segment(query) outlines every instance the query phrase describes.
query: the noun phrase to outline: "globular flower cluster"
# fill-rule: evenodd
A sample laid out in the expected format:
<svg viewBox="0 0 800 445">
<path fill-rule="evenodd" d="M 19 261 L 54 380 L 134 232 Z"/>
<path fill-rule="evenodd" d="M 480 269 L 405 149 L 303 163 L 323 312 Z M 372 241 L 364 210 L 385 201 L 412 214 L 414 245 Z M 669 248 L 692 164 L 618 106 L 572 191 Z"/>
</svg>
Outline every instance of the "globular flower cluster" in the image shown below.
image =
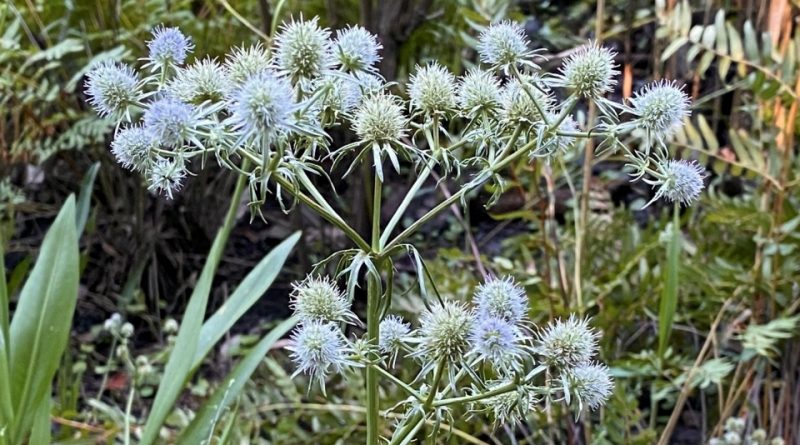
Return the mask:
<svg viewBox="0 0 800 445">
<path fill-rule="evenodd" d="M 616 65 L 614 61 L 615 53 L 608 49 L 600 46 L 594 42 L 580 48 L 577 52 L 569 56 L 561 68 L 559 78 L 559 84 L 581 97 L 590 98 L 598 98 L 611 91 L 616 82 L 615 78 L 619 73 L 616 69 Z"/>
<path fill-rule="evenodd" d="M 782 437 L 774 437 L 770 439 L 766 430 L 762 428 L 756 428 L 751 431 L 750 434 L 746 434 L 747 426 L 747 422 L 745 418 L 741 417 L 730 417 L 725 421 L 724 430 L 721 436 L 712 438 L 708 441 L 708 445 L 784 445 L 785 441 Z"/>
<path fill-rule="evenodd" d="M 444 113 L 454 109 L 456 100 L 455 89 L 455 77 L 444 67 L 435 62 L 422 67 L 418 67 L 416 73 L 411 77 L 409 85 L 410 106 L 422 113 L 429 114 Z"/>
</svg>

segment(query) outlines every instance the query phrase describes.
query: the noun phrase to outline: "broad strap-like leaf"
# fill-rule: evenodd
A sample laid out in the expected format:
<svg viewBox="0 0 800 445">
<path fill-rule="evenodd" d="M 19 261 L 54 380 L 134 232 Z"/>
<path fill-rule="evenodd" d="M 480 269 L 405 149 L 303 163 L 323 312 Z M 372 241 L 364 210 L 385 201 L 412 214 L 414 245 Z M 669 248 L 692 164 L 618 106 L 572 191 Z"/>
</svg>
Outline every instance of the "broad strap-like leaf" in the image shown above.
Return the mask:
<svg viewBox="0 0 800 445">
<path fill-rule="evenodd" d="M 266 291 L 277 276 L 300 237 L 302 232 L 295 232 L 277 246 L 268 254 L 252 269 L 225 303 L 204 323 L 200 333 L 198 346 L 195 355 L 192 368 L 198 367 L 206 356 L 223 335 L 228 332 L 234 324 Z"/>
<path fill-rule="evenodd" d="M 76 211 L 76 218 L 77 232 L 79 237 L 83 232 L 87 222 L 91 206 L 91 198 L 95 180 L 100 167 L 100 162 L 95 162 L 89 169 L 82 180 L 81 187 L 78 197 Z"/>
<path fill-rule="evenodd" d="M 214 393 L 201 407 L 189 426 L 184 430 L 177 443 L 182 445 L 212 443 L 209 438 L 213 431 L 214 427 L 224 413 L 228 405 L 237 399 L 244 386 L 275 342 L 281 338 L 297 323 L 298 319 L 294 316 L 282 322 L 274 328 L 253 347 L 220 384 Z"/>
<path fill-rule="evenodd" d="M 72 319 L 77 299 L 79 279 L 79 253 L 75 219 L 75 197 L 70 195 L 46 235 L 35 265 L 21 292 L 11 324 L 9 337 L 11 385 L 11 397 L 15 415 L 11 431 L 12 443 L 19 443 L 28 432 L 43 398 L 50 396 L 51 384 L 68 341 Z"/>
</svg>

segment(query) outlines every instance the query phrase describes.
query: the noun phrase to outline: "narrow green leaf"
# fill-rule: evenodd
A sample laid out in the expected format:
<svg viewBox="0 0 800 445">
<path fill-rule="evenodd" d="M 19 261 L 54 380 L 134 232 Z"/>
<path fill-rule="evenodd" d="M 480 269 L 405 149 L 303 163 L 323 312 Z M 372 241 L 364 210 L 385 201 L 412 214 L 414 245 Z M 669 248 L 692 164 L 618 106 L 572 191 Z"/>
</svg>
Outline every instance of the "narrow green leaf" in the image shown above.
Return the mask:
<svg viewBox="0 0 800 445">
<path fill-rule="evenodd" d="M 666 47 L 661 56 L 661 60 L 664 61 L 668 60 L 673 54 L 687 43 L 687 38 L 679 37 L 674 40 Z"/>
<path fill-rule="evenodd" d="M 11 386 L 11 398 L 16 416 L 12 424 L 11 433 L 12 443 L 19 443 L 31 428 L 37 409 L 43 398 L 50 396 L 51 382 L 58 368 L 69 338 L 72 318 L 77 300 L 79 276 L 78 270 L 79 256 L 77 234 L 75 224 L 75 197 L 70 195 L 45 237 L 35 265 L 21 292 L 14 316 L 11 322 L 9 335 Z"/>
<path fill-rule="evenodd" d="M 196 368 L 219 340 L 234 324 L 264 293 L 274 281 L 301 235 L 301 232 L 296 232 L 277 246 L 256 265 L 243 280 L 227 301 L 203 324 L 199 338 L 199 342 L 192 367 Z"/>
<path fill-rule="evenodd" d="M 284 321 L 273 329 L 243 358 L 223 381 L 211 397 L 201 406 L 191 424 L 182 432 L 177 444 L 192 444 L 211 443 L 208 439 L 216 423 L 228 405 L 238 397 L 244 386 L 275 342 L 284 336 L 298 321 L 295 316 Z"/>
<path fill-rule="evenodd" d="M 708 150 L 712 153 L 717 153 L 719 150 L 719 144 L 714 132 L 708 123 L 706 119 L 702 114 L 698 114 L 698 128 L 703 137 L 706 146 Z"/>
<path fill-rule="evenodd" d="M 728 39 L 725 18 L 725 14 L 724 10 L 720 9 L 717 13 L 715 18 L 716 44 L 716 50 L 722 54 L 729 55 L 728 46 Z"/>
<path fill-rule="evenodd" d="M 87 221 L 91 205 L 91 199 L 94 182 L 100 167 L 100 162 L 95 162 L 89 169 L 83 178 L 80 191 L 78 196 L 76 212 L 76 218 L 77 232 L 79 237 L 82 235 Z"/>
<path fill-rule="evenodd" d="M 664 271 L 664 280 L 661 297 L 659 312 L 659 342 L 658 353 L 659 357 L 663 359 L 668 344 L 677 307 L 678 293 L 678 277 L 680 246 L 679 211 L 680 210 L 679 203 L 675 202 L 674 206 L 670 237 L 667 247 L 667 262 Z"/>
<path fill-rule="evenodd" d="M 5 252 L 5 241 L 0 235 L 0 341 L 4 338 L 8 338 L 9 326 L 9 311 L 10 303 L 9 294 L 6 281 L 6 274 L 4 258 Z M 7 358 L 7 350 L 6 352 L 6 360 Z"/>
<path fill-rule="evenodd" d="M 748 60 L 756 63 L 760 63 L 760 54 L 757 37 L 752 24 L 749 20 L 745 22 L 743 30 L 744 34 L 745 53 Z"/>
<path fill-rule="evenodd" d="M 42 399 L 36 411 L 36 415 L 34 420 L 29 443 L 32 444 L 47 444 L 51 443 L 51 423 L 50 419 L 51 401 L 51 397 L 48 395 Z"/>
</svg>

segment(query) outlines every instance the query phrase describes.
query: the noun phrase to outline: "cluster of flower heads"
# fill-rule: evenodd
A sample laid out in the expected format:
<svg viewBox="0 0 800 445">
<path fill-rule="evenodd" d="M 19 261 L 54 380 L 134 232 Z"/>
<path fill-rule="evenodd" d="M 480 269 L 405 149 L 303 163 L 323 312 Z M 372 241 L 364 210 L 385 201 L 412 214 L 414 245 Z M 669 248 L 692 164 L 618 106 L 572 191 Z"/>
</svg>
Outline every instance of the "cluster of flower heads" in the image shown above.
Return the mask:
<svg viewBox="0 0 800 445">
<path fill-rule="evenodd" d="M 306 373 L 324 389 L 325 381 L 330 374 L 339 374 L 349 367 L 377 363 L 391 369 L 400 357 L 412 359 L 419 365 L 419 382 L 444 364 L 451 387 L 458 386 L 459 375 L 468 370 L 471 375 L 485 377 L 462 390 L 478 394 L 487 387 L 502 386 L 518 380 L 519 387 L 500 396 L 483 399 L 475 410 L 492 412 L 498 424 L 519 421 L 545 397 L 557 397 L 570 403 L 577 401 L 578 412 L 586 408 L 595 409 L 603 405 L 613 391 L 613 382 L 606 367 L 592 361 L 597 351 L 597 335 L 589 326 L 587 320 L 573 318 L 555 321 L 537 333 L 528 318 L 528 299 L 524 290 L 509 277 L 489 279 L 476 290 L 471 304 L 447 300 L 433 304 L 420 315 L 417 329 L 397 315 L 387 315 L 380 324 L 378 345 L 367 345 L 364 340 L 349 340 L 339 325 L 359 324 L 344 293 L 328 278 L 310 276 L 295 285 L 292 295 L 292 308 L 301 321 L 292 337 L 291 356 L 297 367 L 296 374 Z M 536 377 L 546 370 L 548 376 L 543 386 L 537 386 Z"/>
<path fill-rule="evenodd" d="M 738 417 L 731 417 L 726 420 L 723 435 L 718 438 L 713 438 L 709 440 L 708 445 L 784 445 L 784 439 L 777 437 L 770 439 L 767 431 L 761 428 L 754 429 L 749 435 L 745 435 L 746 425 L 746 419 Z"/>
<path fill-rule="evenodd" d="M 591 135 L 603 138 L 602 148 L 623 149 L 636 179 L 643 179 L 656 188 L 656 197 L 685 204 L 695 202 L 704 186 L 704 169 L 695 163 L 668 159 L 666 143 L 690 114 L 690 99 L 674 81 L 656 81 L 645 86 L 625 105 L 604 97 L 613 90 L 618 72 L 614 52 L 591 42 L 566 57 L 558 73 L 543 73 L 536 62 L 537 55 L 520 24 L 506 21 L 490 25 L 478 36 L 478 56 L 486 68 L 474 68 L 458 77 L 435 61 L 418 66 L 406 85 L 400 85 L 408 100 L 390 92 L 386 81 L 378 73 L 381 45 L 377 37 L 358 25 L 333 32 L 320 26 L 317 19 L 300 19 L 284 23 L 268 48 L 260 44 L 235 48 L 221 61 L 205 58 L 186 63 L 196 46 L 178 28 L 158 27 L 148 43 L 143 75 L 129 65 L 104 61 L 89 73 L 85 89 L 96 112 L 119 123 L 111 149 L 121 166 L 141 172 L 152 189 L 170 197 L 181 187 L 191 168 L 200 168 L 210 152 L 222 166 L 250 175 L 252 188 L 261 184 L 263 196 L 267 178 L 276 173 L 292 181 L 298 169 L 323 171 L 317 163 L 327 157 L 351 160 L 353 166 L 370 158 L 382 180 L 385 160 L 397 171 L 401 158 L 417 164 L 440 162 L 448 174 L 451 166 L 474 165 L 488 168 L 515 149 L 527 149 L 530 158 L 546 158 L 570 149 L 578 138 Z M 584 133 L 572 115 L 579 101 L 592 101 L 601 111 L 600 124 Z M 335 125 L 351 129 L 358 141 L 332 150 L 326 130 Z M 439 153 L 432 153 L 416 137 L 426 131 L 447 135 Z M 634 132 L 642 135 L 643 149 L 634 153 L 620 141 L 622 136 Z M 446 120 L 462 120 L 463 133 L 452 135 L 440 130 Z M 477 173 L 477 183 L 501 177 Z M 631 116 L 620 123 L 619 114 Z M 447 150 L 457 144 L 462 150 Z M 250 168 L 241 168 L 246 159 Z"/>
</svg>

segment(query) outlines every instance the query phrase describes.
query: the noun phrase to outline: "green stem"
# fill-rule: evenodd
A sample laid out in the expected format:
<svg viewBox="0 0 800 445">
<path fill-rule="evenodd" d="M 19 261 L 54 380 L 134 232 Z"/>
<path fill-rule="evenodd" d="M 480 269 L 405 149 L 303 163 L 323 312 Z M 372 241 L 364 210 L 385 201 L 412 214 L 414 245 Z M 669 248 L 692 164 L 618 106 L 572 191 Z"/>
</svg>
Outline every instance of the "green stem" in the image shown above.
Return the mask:
<svg viewBox="0 0 800 445">
<path fill-rule="evenodd" d="M 410 386 L 384 369 L 378 365 L 374 364 L 368 364 L 367 366 L 376 370 L 376 371 L 396 384 L 404 390 L 410 395 L 414 397 L 420 401 L 425 401 L 424 397 Z"/>
<path fill-rule="evenodd" d="M 482 182 L 463 187 L 449 198 L 443 201 L 420 218 L 398 235 L 381 250 L 380 253 L 386 252 L 390 250 L 416 231 L 431 219 L 460 199 L 466 194 L 480 186 Z M 496 163 L 489 167 L 488 172 L 493 174 L 505 167 L 523 154 L 529 151 L 536 143 L 535 140 L 530 142 Z"/>
<path fill-rule="evenodd" d="M 124 445 L 130 445 L 131 441 L 130 427 L 132 407 L 135 393 L 135 386 L 132 382 L 126 405 L 125 417 L 124 432 Z"/>
<path fill-rule="evenodd" d="M 379 445 L 379 408 L 378 373 L 373 365 L 366 368 L 367 416 L 367 445 Z M 367 338 L 370 344 L 377 345 L 379 337 L 380 283 L 380 277 L 368 276 L 367 329 Z M 382 183 L 376 174 L 374 178 L 372 217 L 371 252 L 377 252 L 380 244 L 380 227 L 381 213 Z"/>
<path fill-rule="evenodd" d="M 439 400 L 433 403 L 433 407 L 438 407 L 456 404 L 466 403 L 481 400 L 503 394 L 515 390 L 520 383 L 516 381 L 513 381 L 506 384 L 486 392 L 472 395 Z"/>
<path fill-rule="evenodd" d="M 409 420 L 397 434 L 392 440 L 389 445 L 399 445 L 408 443 L 409 438 L 413 438 L 416 432 L 422 424 L 425 417 L 419 413 L 415 412 Z"/>
<path fill-rule="evenodd" d="M 443 359 L 439 361 L 439 362 L 435 371 L 432 384 L 429 390 L 430 391 L 426 400 L 422 408 L 426 411 L 432 406 L 444 371 L 447 362 Z"/>
<path fill-rule="evenodd" d="M 527 95 L 534 104 L 544 123 L 549 127 L 550 127 L 549 119 L 545 110 L 543 106 L 539 102 L 535 95 L 530 91 L 531 86 L 524 80 L 516 65 L 513 65 L 513 73 L 515 77 L 518 81 Z"/>
</svg>

